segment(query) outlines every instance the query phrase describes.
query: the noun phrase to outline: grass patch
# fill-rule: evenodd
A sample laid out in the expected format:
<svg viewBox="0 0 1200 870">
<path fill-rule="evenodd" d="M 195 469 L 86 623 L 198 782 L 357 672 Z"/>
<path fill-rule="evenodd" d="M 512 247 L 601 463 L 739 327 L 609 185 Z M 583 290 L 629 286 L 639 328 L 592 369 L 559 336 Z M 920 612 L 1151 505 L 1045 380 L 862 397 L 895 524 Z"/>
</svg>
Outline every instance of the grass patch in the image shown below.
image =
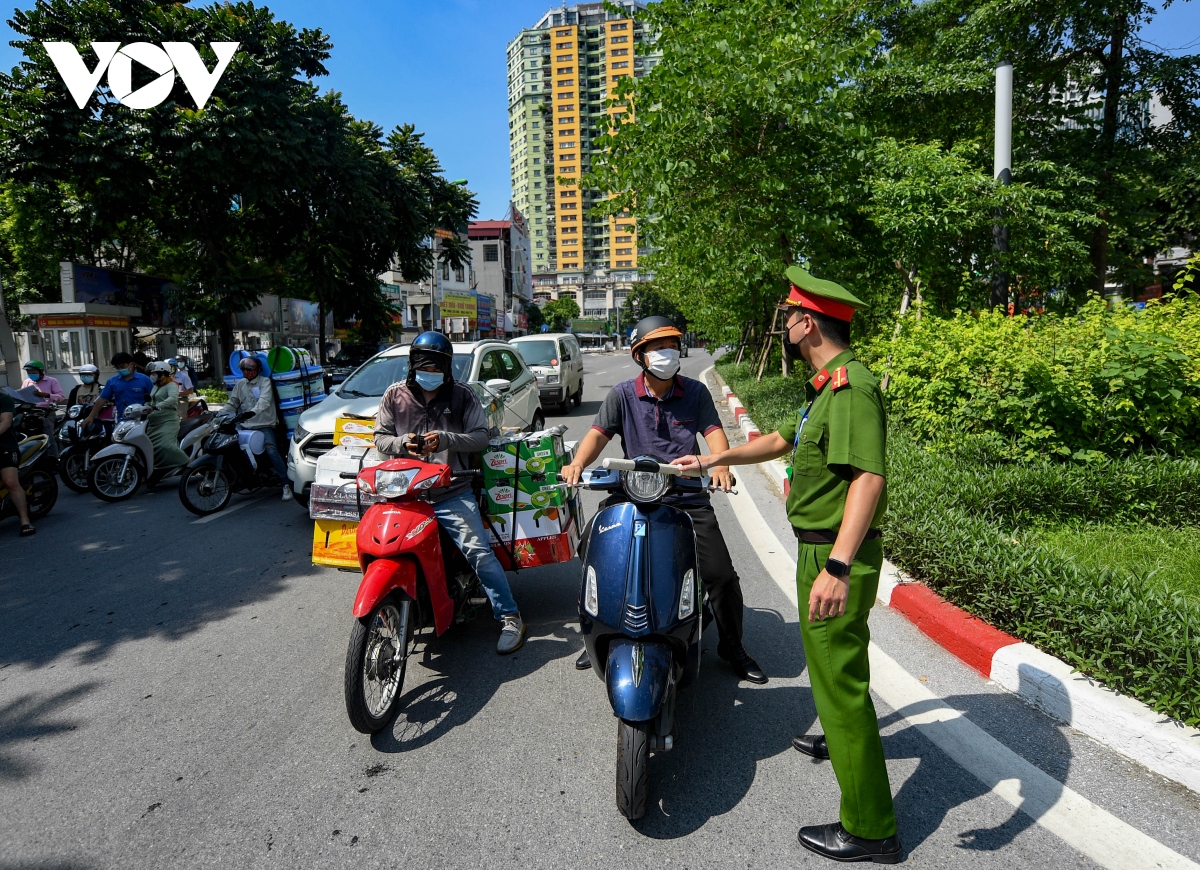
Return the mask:
<svg viewBox="0 0 1200 870">
<path fill-rule="evenodd" d="M 1087 525 L 1033 528 L 1025 533 L 1027 541 L 1061 553 L 1074 560 L 1082 567 L 1095 571 L 1111 569 L 1133 574 L 1150 573 L 1147 579 L 1168 590 L 1178 590 L 1200 602 L 1200 529 L 1188 527 L 1178 529 L 1149 525 L 1137 527 L 1091 524 Z"/>
</svg>

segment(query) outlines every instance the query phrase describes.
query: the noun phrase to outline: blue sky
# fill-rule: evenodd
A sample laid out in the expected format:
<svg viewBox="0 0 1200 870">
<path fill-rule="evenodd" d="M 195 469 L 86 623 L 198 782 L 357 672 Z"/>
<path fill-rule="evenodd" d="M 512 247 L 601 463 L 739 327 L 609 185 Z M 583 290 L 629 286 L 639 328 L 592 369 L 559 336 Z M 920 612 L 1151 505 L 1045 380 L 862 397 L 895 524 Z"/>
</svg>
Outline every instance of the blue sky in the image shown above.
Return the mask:
<svg viewBox="0 0 1200 870">
<path fill-rule="evenodd" d="M 375 121 L 386 130 L 404 121 L 416 124 L 440 158 L 449 178 L 466 178 L 480 200 L 479 218 L 501 218 L 507 209 L 510 192 L 507 128 L 506 44 L 522 28 L 531 25 L 557 3 L 546 0 L 373 0 L 369 2 L 313 0 L 281 0 L 265 4 L 278 16 L 300 27 L 320 28 L 329 34 L 334 46 L 327 77 L 317 82 L 322 89 L 338 89 L 355 116 Z M 1150 41 L 1171 49 L 1200 41 L 1200 0 L 1177 0 L 1142 33 Z M 5 70 L 15 65 L 21 55 L 7 43 L 15 37 L 4 14 L 0 32 L 0 64 Z"/>
</svg>

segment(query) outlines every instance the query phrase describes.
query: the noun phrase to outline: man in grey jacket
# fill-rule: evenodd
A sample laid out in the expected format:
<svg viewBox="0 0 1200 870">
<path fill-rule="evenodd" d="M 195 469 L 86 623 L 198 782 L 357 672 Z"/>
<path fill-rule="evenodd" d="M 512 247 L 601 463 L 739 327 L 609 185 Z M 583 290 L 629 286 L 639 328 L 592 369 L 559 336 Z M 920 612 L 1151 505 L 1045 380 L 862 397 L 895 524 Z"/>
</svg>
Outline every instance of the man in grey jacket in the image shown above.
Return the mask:
<svg viewBox="0 0 1200 870">
<path fill-rule="evenodd" d="M 287 473 L 287 465 L 279 453 L 275 429 L 278 419 L 275 403 L 274 387 L 270 378 L 262 374 L 260 363 L 255 357 L 247 357 L 238 364 L 244 378 L 237 382 L 225 406 L 225 410 L 231 413 L 250 412 L 254 415 L 240 425 L 243 429 L 261 431 L 264 437 L 264 452 L 279 478 L 279 484 L 282 488 L 282 501 L 289 501 L 294 497 Z"/>
<path fill-rule="evenodd" d="M 408 373 L 405 382 L 392 384 L 381 399 L 375 430 L 375 449 L 382 454 L 397 457 L 409 457 L 449 465 L 453 474 L 461 474 L 470 467 L 470 456 L 485 451 L 489 436 L 487 418 L 473 390 L 452 380 L 452 343 L 438 332 L 424 332 L 415 339 L 410 349 Z M 429 495 L 437 520 L 459 547 L 478 576 L 502 628 L 496 651 L 501 654 L 513 653 L 523 645 L 526 629 L 510 590 L 506 574 L 488 544 L 479 508 L 472 494 L 470 481 L 465 479 Z"/>
</svg>

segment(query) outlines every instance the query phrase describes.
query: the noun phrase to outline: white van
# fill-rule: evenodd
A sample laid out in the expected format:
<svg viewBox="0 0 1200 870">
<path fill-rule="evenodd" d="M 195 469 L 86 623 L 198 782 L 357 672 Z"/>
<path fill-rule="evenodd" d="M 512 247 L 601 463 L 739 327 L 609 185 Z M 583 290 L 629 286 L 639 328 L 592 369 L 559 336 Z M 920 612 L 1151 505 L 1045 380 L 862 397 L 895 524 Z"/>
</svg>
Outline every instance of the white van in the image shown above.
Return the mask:
<svg viewBox="0 0 1200 870">
<path fill-rule="evenodd" d="M 565 412 L 572 400 L 577 408 L 582 403 L 583 389 L 583 356 L 576 337 L 568 333 L 545 333 L 516 337 L 510 342 L 536 377 L 542 407 L 558 406 Z"/>
</svg>

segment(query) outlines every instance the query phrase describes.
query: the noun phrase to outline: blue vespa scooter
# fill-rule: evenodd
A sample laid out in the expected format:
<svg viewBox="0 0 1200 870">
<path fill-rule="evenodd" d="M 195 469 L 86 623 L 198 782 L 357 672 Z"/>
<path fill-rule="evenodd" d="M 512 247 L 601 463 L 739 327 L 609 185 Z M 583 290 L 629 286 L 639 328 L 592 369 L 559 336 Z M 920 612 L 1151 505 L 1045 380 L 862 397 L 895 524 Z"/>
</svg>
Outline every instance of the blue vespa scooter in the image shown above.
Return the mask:
<svg viewBox="0 0 1200 870">
<path fill-rule="evenodd" d="M 622 491 L 629 500 L 602 508 L 594 517 L 586 535 L 579 603 L 580 626 L 593 669 L 606 684 L 610 703 L 618 721 L 616 800 L 619 811 L 632 821 L 646 812 L 649 753 L 671 751 L 677 689 L 690 685 L 700 673 L 703 589 L 697 566 L 695 534 L 690 516 L 683 511 L 661 502 L 669 492 L 708 490 L 708 479 L 680 477 L 680 469 L 645 456 L 631 460 L 605 459 L 602 467 L 585 472 L 579 483 L 582 488 L 615 492 Z"/>
</svg>

